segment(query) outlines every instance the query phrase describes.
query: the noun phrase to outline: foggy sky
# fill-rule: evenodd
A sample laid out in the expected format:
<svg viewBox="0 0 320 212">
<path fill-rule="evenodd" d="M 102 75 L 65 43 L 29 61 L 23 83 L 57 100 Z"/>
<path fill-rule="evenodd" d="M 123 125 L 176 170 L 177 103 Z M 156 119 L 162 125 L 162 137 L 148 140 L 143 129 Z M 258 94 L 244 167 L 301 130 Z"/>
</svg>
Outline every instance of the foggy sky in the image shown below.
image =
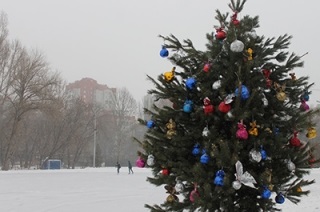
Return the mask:
<svg viewBox="0 0 320 212">
<path fill-rule="evenodd" d="M 44 54 L 52 69 L 60 72 L 63 78 L 70 82 L 86 77 L 94 78 L 101 84 L 105 84 L 111 87 L 127 87 L 136 99 L 140 100 L 153 85 L 145 79 L 147 74 L 155 78 L 160 74 L 172 69 L 172 64 L 166 59 L 160 57 L 159 52 L 164 41 L 157 35 L 174 35 L 180 39 L 191 39 L 197 49 L 204 50 L 206 42 L 206 34 L 215 31 L 213 26 L 219 24 L 215 18 L 217 8 L 223 13 L 227 12 L 232 13 L 228 6 L 229 0 L 202 0 L 198 1 L 186 0 L 164 0 L 160 1 L 144 0 L 48 0 L 1 0 L 1 10 L 7 14 L 9 22 L 8 26 L 10 39 L 19 39 L 26 48 L 39 50 Z M 258 15 L 260 19 L 260 27 L 257 31 L 257 35 L 263 35 L 267 37 L 277 37 L 286 33 L 293 36 L 289 51 L 302 56 L 306 52 L 310 53 L 303 58 L 305 66 L 293 71 L 297 77 L 306 75 L 310 77 L 310 82 L 315 82 L 310 99 L 310 104 L 320 100 L 320 77 L 318 65 L 319 50 L 318 35 L 319 31 L 318 24 L 320 17 L 318 10 L 320 3 L 315 0 L 302 1 L 278 0 L 247 0 L 244 9 L 238 16 L 240 18 L 246 15 L 254 16 Z"/>
</svg>

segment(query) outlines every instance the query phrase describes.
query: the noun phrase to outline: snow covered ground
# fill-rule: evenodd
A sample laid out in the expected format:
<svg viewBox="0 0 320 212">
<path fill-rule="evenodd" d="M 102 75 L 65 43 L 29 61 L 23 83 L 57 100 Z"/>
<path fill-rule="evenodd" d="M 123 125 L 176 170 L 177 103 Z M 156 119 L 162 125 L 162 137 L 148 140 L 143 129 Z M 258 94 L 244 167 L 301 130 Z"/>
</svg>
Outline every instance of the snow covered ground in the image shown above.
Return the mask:
<svg viewBox="0 0 320 212">
<path fill-rule="evenodd" d="M 7 212 L 94 212 L 102 211 L 113 212 L 138 212 L 149 211 L 144 207 L 144 203 L 151 204 L 155 203 L 160 204 L 167 196 L 163 187 L 156 187 L 145 181 L 146 177 L 151 175 L 151 171 L 146 168 L 134 168 L 134 174 L 129 176 L 127 167 L 122 167 L 119 175 L 116 174 L 116 169 L 112 167 L 106 168 L 93 168 L 70 170 L 20 170 L 4 171 L 0 172 L 0 211 Z M 300 204 L 295 205 L 288 201 L 279 207 L 285 211 L 293 212 L 297 211 L 312 212 L 320 211 L 320 183 L 320 169 L 313 169 L 307 179 L 315 179 L 317 182 L 309 187 L 311 191 L 310 195 L 303 198 Z"/>
</svg>

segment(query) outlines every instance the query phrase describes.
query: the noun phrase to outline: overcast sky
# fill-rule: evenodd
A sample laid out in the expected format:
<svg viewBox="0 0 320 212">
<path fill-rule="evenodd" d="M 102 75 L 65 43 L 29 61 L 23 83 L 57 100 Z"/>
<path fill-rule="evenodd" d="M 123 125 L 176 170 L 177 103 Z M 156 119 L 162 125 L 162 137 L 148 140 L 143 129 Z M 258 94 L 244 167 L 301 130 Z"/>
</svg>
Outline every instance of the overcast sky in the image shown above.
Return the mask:
<svg viewBox="0 0 320 212">
<path fill-rule="evenodd" d="M 198 49 L 204 50 L 207 41 L 205 35 L 214 31 L 213 26 L 219 23 L 214 19 L 216 8 L 224 13 L 231 12 L 227 5 L 230 0 L 164 0 L 160 1 L 144 0 L 16 0 L 1 0 L 1 10 L 8 15 L 9 25 L 9 38 L 20 40 L 24 46 L 41 51 L 45 55 L 53 70 L 57 70 L 68 83 L 87 77 L 95 79 L 101 84 L 105 84 L 111 87 L 126 87 L 136 99 L 140 100 L 153 85 L 145 79 L 147 74 L 155 78 L 159 75 L 171 69 L 173 64 L 158 55 L 164 41 L 157 36 L 173 34 L 180 39 L 191 39 Z M 289 50 L 300 55 L 309 52 L 303 59 L 305 63 L 304 67 L 293 71 L 297 77 L 308 75 L 311 81 L 316 83 L 310 97 L 310 103 L 320 100 L 319 38 L 319 27 L 320 15 L 319 10 L 320 2 L 316 0 L 299 1 L 285 0 L 247 0 L 244 10 L 239 14 L 239 18 L 244 15 L 259 16 L 260 20 L 260 27 L 257 31 L 258 35 L 264 35 L 268 37 L 277 37 L 286 33 L 293 36 Z"/>
</svg>

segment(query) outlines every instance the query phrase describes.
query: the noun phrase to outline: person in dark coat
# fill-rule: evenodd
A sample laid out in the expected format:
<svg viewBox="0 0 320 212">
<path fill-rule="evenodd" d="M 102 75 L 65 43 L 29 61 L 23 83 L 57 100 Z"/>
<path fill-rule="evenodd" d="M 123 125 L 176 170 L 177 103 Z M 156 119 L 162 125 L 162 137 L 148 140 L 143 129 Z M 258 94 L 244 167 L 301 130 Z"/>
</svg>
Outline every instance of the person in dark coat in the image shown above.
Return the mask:
<svg viewBox="0 0 320 212">
<path fill-rule="evenodd" d="M 119 174 L 121 166 L 118 161 L 116 166 L 117 170 L 117 174 Z"/>
<path fill-rule="evenodd" d="M 132 165 L 130 161 L 128 161 L 128 164 L 129 174 L 132 173 L 133 175 Z"/>
</svg>

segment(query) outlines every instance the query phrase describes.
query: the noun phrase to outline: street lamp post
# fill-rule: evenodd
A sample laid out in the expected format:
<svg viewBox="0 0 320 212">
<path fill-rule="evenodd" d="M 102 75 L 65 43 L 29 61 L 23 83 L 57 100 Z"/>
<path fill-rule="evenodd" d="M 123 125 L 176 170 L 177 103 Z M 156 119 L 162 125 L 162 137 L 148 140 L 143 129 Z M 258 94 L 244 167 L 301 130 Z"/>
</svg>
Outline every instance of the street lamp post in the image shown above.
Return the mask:
<svg viewBox="0 0 320 212">
<path fill-rule="evenodd" d="M 96 125 L 96 111 L 94 111 L 94 138 L 93 136 L 94 141 L 92 142 L 94 142 L 93 153 L 93 167 L 95 168 L 96 151 L 96 130 L 97 132 Z"/>
</svg>

